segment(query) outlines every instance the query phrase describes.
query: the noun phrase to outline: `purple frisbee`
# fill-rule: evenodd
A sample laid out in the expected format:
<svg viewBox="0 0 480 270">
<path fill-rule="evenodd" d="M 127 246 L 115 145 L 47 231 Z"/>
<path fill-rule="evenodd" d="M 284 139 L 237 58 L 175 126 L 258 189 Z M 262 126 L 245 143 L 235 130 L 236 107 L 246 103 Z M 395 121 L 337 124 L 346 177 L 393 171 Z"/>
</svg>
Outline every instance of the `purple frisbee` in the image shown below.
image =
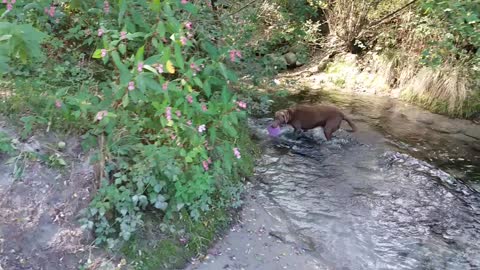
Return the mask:
<svg viewBox="0 0 480 270">
<path fill-rule="evenodd" d="M 269 135 L 273 137 L 276 137 L 280 135 L 281 131 L 280 127 L 275 128 L 271 126 L 268 126 L 267 130 L 268 130 Z"/>
</svg>

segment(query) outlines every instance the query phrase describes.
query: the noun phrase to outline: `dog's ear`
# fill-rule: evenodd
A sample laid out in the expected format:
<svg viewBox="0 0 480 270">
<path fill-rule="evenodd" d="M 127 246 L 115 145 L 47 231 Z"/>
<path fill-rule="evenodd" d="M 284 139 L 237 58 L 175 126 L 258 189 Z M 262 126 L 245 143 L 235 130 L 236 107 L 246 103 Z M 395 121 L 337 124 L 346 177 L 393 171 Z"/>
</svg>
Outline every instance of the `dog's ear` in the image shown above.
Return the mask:
<svg viewBox="0 0 480 270">
<path fill-rule="evenodd" d="M 293 114 L 293 109 L 291 108 L 287 108 L 289 109 L 285 110 L 285 122 L 289 122 L 287 121 L 291 120 L 291 118 Z"/>
</svg>

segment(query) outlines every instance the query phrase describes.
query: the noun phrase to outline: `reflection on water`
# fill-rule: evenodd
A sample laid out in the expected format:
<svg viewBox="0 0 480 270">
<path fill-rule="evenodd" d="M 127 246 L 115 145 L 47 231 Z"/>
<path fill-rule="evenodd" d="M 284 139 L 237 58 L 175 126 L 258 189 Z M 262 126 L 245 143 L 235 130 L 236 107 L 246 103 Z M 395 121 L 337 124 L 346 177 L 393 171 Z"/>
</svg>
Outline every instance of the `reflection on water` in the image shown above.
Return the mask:
<svg viewBox="0 0 480 270">
<path fill-rule="evenodd" d="M 336 102 L 360 124 L 361 132 L 352 134 L 339 130 L 332 141 L 322 141 L 321 130 L 313 133 L 313 140 L 296 141 L 289 137 L 291 130 L 286 130 L 280 138 L 272 139 L 267 136 L 265 128 L 271 118 L 250 120 L 251 127 L 264 149 L 263 157 L 258 161 L 256 176 L 261 182 L 258 187 L 282 212 L 290 224 L 290 233 L 310 247 L 313 253 L 334 269 L 480 269 L 480 194 L 467 185 L 458 180 L 436 166 L 459 168 L 463 166 L 478 166 L 478 153 L 469 148 L 470 141 L 452 140 L 450 134 L 436 132 L 411 119 L 411 115 L 422 113 L 409 110 L 408 115 L 398 108 L 399 104 L 388 101 L 373 104 L 366 101 L 353 98 L 343 103 Z M 313 97 L 299 96 L 293 98 L 311 101 L 336 101 L 326 95 Z M 287 105 L 276 103 L 276 110 Z M 450 163 L 443 163 L 446 156 Z M 469 175 L 462 174 L 467 180 Z"/>
</svg>

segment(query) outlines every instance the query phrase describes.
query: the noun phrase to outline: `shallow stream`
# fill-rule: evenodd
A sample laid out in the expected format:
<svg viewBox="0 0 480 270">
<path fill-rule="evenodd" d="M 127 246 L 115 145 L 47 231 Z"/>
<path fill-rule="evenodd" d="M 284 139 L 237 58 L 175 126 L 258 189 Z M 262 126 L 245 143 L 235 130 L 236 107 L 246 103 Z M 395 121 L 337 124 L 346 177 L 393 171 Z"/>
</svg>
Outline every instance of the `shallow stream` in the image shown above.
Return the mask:
<svg viewBox="0 0 480 270">
<path fill-rule="evenodd" d="M 302 93 L 274 102 L 273 111 L 298 101 L 332 103 L 342 108 L 345 113 L 351 116 L 359 128 L 358 132 L 352 134 L 345 131 L 349 126 L 344 122 L 341 129 L 335 133 L 332 141 L 325 142 L 321 128 L 310 132 L 311 139 L 293 140 L 291 129 L 285 127 L 280 138 L 270 138 L 265 130 L 272 117 L 272 113 L 251 120 L 249 124 L 263 149 L 263 154 L 256 168 L 257 189 L 274 204 L 271 213 L 288 224 L 288 233 L 296 242 L 333 269 L 480 269 L 480 187 L 478 178 L 480 165 L 480 138 L 476 138 L 480 127 L 467 121 L 450 119 L 426 112 L 416 107 L 389 99 L 360 96 L 340 96 L 324 93 L 309 95 Z"/>
</svg>

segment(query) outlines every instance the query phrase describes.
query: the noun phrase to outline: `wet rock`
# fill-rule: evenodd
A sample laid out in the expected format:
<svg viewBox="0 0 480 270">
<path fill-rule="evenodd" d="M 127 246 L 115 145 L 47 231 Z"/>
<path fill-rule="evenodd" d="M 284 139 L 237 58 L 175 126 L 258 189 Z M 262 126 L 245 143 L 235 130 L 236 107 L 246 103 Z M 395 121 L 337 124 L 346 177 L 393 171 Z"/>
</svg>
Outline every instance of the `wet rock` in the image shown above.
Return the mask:
<svg viewBox="0 0 480 270">
<path fill-rule="evenodd" d="M 478 140 L 480 140 L 480 125 L 475 125 L 470 127 L 469 127 L 465 129 L 463 133 L 468 136 L 474 138 Z"/>
<path fill-rule="evenodd" d="M 471 144 L 472 149 L 476 150 L 476 151 L 480 152 L 480 144 Z"/>
<path fill-rule="evenodd" d="M 435 131 L 442 132 L 440 133 L 453 134 L 458 133 L 462 130 L 458 127 L 453 125 L 453 124 L 446 122 L 442 122 L 435 125 L 431 125 L 430 128 Z"/>
<path fill-rule="evenodd" d="M 283 242 L 287 242 L 287 238 L 286 240 L 288 234 L 286 232 L 276 231 L 271 231 L 270 230 L 269 235 L 278 239 Z"/>
<path fill-rule="evenodd" d="M 329 62 L 327 61 L 321 61 L 318 66 L 317 69 L 318 72 L 322 72 L 326 69 Z"/>
<path fill-rule="evenodd" d="M 427 118 L 422 118 L 424 117 L 416 119 L 417 122 L 423 123 L 428 125 L 432 125 L 434 123 L 433 119 Z"/>
<path fill-rule="evenodd" d="M 297 59 L 297 57 L 295 53 L 290 52 L 284 55 L 284 57 L 286 62 L 288 66 L 292 66 L 296 65 Z"/>
</svg>

